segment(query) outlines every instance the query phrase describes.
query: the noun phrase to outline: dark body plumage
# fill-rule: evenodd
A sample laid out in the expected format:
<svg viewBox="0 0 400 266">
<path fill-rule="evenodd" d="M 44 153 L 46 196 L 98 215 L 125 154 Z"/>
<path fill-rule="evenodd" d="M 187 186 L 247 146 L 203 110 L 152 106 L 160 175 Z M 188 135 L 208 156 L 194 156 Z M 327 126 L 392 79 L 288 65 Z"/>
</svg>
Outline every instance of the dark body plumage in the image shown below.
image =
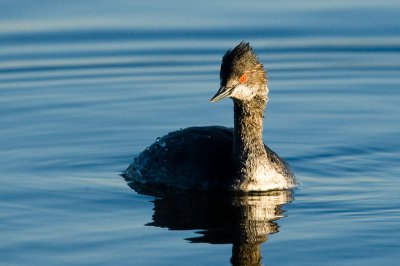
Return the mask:
<svg viewBox="0 0 400 266">
<path fill-rule="evenodd" d="M 238 176 L 238 169 L 235 165 L 232 152 L 233 146 L 233 129 L 219 126 L 209 126 L 205 127 L 192 127 L 170 133 L 158 140 L 140 154 L 128 168 L 125 172 L 125 176 L 128 180 L 150 185 L 171 187 L 175 187 L 183 189 L 208 190 L 232 190 L 232 184 L 239 182 Z M 265 146 L 270 163 L 276 166 L 277 171 L 282 171 L 282 174 L 289 176 L 293 175 L 288 166 L 277 154 Z"/>
<path fill-rule="evenodd" d="M 217 189 L 221 189 L 227 186 L 235 174 L 234 166 L 232 158 L 232 129 L 216 126 L 210 127 L 192 127 L 170 133 L 157 141 L 139 155 L 126 171 L 126 175 L 131 179 L 142 183 L 188 189 L 206 189 L 210 187 Z"/>
</svg>

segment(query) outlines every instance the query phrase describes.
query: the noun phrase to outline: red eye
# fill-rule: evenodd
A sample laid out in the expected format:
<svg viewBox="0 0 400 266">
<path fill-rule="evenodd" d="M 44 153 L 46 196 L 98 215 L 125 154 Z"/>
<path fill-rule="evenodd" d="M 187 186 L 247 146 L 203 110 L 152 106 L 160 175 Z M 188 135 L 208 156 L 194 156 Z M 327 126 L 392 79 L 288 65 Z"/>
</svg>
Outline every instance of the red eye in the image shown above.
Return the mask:
<svg viewBox="0 0 400 266">
<path fill-rule="evenodd" d="M 248 79 L 248 78 L 247 74 L 243 74 L 239 79 L 240 83 L 242 83 L 242 84 L 246 82 Z"/>
</svg>

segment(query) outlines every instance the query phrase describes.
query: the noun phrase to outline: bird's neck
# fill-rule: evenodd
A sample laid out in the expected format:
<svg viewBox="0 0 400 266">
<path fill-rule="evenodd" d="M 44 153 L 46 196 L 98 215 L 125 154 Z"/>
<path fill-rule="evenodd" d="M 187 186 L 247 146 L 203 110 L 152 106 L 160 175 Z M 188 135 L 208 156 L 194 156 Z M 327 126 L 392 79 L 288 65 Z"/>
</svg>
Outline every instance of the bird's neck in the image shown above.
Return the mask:
<svg viewBox="0 0 400 266">
<path fill-rule="evenodd" d="M 259 163 L 266 159 L 266 153 L 263 141 L 263 115 L 267 100 L 267 95 L 256 95 L 251 101 L 240 101 L 234 100 L 234 136 L 233 151 L 236 165 L 238 169 L 239 175 L 242 181 L 255 178 L 254 171 Z"/>
</svg>

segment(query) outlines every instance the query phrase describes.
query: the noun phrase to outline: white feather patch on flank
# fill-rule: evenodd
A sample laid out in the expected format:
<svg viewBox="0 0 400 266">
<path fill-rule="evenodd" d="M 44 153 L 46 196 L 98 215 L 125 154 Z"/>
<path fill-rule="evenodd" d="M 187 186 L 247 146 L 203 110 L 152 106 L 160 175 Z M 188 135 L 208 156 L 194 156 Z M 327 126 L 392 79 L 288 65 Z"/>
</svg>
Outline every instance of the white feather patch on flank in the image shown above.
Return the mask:
<svg viewBox="0 0 400 266">
<path fill-rule="evenodd" d="M 244 191 L 264 191 L 282 189 L 290 189 L 294 187 L 294 185 L 292 181 L 272 167 L 270 168 L 263 165 L 259 165 L 253 168 L 253 178 L 249 181 L 245 181 L 240 185 L 240 189 Z"/>
</svg>

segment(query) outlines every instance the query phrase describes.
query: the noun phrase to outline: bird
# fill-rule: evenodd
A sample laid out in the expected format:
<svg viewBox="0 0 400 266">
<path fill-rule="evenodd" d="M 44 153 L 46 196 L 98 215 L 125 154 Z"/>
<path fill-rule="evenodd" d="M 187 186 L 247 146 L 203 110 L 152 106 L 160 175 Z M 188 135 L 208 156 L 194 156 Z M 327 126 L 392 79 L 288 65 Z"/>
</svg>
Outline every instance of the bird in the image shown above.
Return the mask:
<svg viewBox="0 0 400 266">
<path fill-rule="evenodd" d="M 158 139 L 136 157 L 123 174 L 128 183 L 137 183 L 141 185 L 177 189 L 203 191 L 222 191 L 245 192 L 279 190 L 286 190 L 294 188 L 296 184 L 295 176 L 289 165 L 263 142 L 263 126 L 264 110 L 267 104 L 269 91 L 266 72 L 262 64 L 248 42 L 241 42 L 236 46 L 228 51 L 223 55 L 220 71 L 220 86 L 218 91 L 209 101 L 216 102 L 224 98 L 233 99 L 234 121 L 233 129 L 221 126 L 208 126 L 190 127 L 172 132 Z"/>
</svg>

